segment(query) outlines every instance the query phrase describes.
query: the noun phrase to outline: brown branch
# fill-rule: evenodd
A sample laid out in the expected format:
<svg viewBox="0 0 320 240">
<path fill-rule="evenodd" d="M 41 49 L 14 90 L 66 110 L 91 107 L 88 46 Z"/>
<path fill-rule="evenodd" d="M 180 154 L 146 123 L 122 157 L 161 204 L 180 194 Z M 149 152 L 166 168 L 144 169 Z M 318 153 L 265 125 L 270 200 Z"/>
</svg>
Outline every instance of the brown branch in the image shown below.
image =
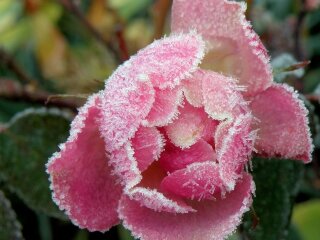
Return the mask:
<svg viewBox="0 0 320 240">
<path fill-rule="evenodd" d="M 19 80 L 20 81 L 24 84 L 29 84 L 35 87 L 36 85 L 37 87 L 37 82 L 24 71 L 10 54 L 6 52 L 3 48 L 0 48 L 0 65 L 2 65 L 10 70 L 15 73 Z"/>
<path fill-rule="evenodd" d="M 125 59 L 122 59 L 121 55 L 120 57 L 118 51 L 118 50 L 111 42 L 104 38 L 100 32 L 96 30 L 86 18 L 78 7 L 73 1 L 74 0 L 57 0 L 64 8 L 66 10 L 79 20 L 80 23 L 91 33 L 94 38 L 102 44 L 105 48 L 111 52 L 111 53 L 115 58 L 118 63 L 122 63 Z"/>
<path fill-rule="evenodd" d="M 16 101 L 22 101 L 44 105 L 49 106 L 53 106 L 57 107 L 68 108 L 76 112 L 78 107 L 82 106 L 85 100 L 77 98 L 78 99 L 72 98 L 58 98 L 51 94 L 47 92 L 42 90 L 38 90 L 29 85 L 24 86 L 17 82 L 13 80 L 9 79 L 5 79 L 1 78 L 0 81 L 0 98 Z"/>
<path fill-rule="evenodd" d="M 314 94 L 305 94 L 304 97 L 308 100 L 312 102 L 319 102 L 320 104 L 320 95 Z"/>
<path fill-rule="evenodd" d="M 172 2 L 171 0 L 157 0 L 153 6 L 152 11 L 153 15 L 154 27 L 154 34 L 153 38 L 156 39 L 158 39 L 162 37 L 164 30 L 166 18 L 170 9 Z"/>
</svg>

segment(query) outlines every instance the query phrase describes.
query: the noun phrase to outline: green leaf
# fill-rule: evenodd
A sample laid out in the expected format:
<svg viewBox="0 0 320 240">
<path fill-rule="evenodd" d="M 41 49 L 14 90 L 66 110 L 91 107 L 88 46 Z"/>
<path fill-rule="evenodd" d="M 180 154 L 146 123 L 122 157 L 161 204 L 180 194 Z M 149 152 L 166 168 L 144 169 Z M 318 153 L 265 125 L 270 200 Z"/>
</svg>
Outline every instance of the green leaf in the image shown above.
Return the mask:
<svg viewBox="0 0 320 240">
<path fill-rule="evenodd" d="M 256 214 L 256 218 L 253 214 L 253 210 L 245 215 L 243 226 L 243 234 L 249 238 L 247 239 L 264 240 L 276 240 L 287 239 L 288 231 L 290 224 L 291 213 L 293 202 L 299 188 L 299 184 L 303 174 L 303 164 L 300 162 L 292 160 L 276 159 L 271 159 L 253 158 L 253 175 L 256 186 L 256 196 L 253 201 L 253 207 Z M 256 223 L 257 217 L 259 219 L 257 226 Z"/>
<path fill-rule="evenodd" d="M 320 235 L 319 221 L 320 217 L 320 200 L 313 200 L 299 204 L 294 208 L 293 215 L 293 222 L 301 235 L 303 240 L 318 240 Z"/>
<path fill-rule="evenodd" d="M 28 110 L 15 116 L 8 124 L 6 128 L 0 134 L 0 178 L 6 183 L 10 190 L 17 194 L 30 208 L 47 214 L 51 216 L 59 217 L 63 217 L 63 215 L 52 201 L 49 186 L 48 176 L 45 171 L 45 165 L 49 157 L 57 150 L 58 144 L 64 141 L 68 135 L 69 125 L 69 121 L 66 116 L 62 114 L 60 110 L 42 108 L 37 110 Z"/>
<path fill-rule="evenodd" d="M 20 224 L 16 218 L 16 214 L 15 213 L 11 207 L 11 204 L 2 191 L 0 189 L 0 233 L 1 239 L 9 239 L 18 240 L 23 239 L 22 233 L 21 232 L 21 228 L 22 228 Z"/>
</svg>

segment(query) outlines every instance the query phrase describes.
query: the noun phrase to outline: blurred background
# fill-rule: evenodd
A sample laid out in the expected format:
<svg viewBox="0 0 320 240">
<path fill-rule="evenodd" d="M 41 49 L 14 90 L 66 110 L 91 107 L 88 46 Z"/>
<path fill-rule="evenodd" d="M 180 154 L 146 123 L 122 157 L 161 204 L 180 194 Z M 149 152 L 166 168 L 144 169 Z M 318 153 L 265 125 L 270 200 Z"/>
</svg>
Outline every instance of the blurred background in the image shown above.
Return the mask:
<svg viewBox="0 0 320 240">
<path fill-rule="evenodd" d="M 122 226 L 113 227 L 108 233 L 91 233 L 77 228 L 59 211 L 52 201 L 45 166 L 48 158 L 67 137 L 70 122 L 77 112 L 77 108 L 84 103 L 88 95 L 103 88 L 104 82 L 117 66 L 154 40 L 170 33 L 170 10 L 172 2 L 168 0 L 0 0 L 0 240 L 13 239 L 35 239 L 48 240 L 59 239 L 84 240 L 105 239 L 126 240 L 133 239 Z M 310 111 L 310 122 L 315 146 L 314 159 L 312 163 L 306 166 L 281 164 L 271 167 L 270 171 L 280 173 L 272 176 L 276 184 L 281 184 L 281 195 L 274 194 L 269 202 L 258 193 L 272 191 L 273 186 L 265 186 L 259 183 L 264 181 L 263 177 L 270 179 L 270 172 L 260 172 L 255 178 L 257 185 L 257 199 L 252 210 L 246 215 L 244 223 L 230 239 L 275 239 L 320 240 L 320 134 L 320 0 L 247 0 L 248 9 L 246 14 L 271 55 L 275 81 L 288 83 L 296 88 L 300 93 Z M 284 216 L 264 216 L 265 212 L 272 212 L 272 208 L 278 211 L 274 214 L 285 213 Z M 288 175 L 288 180 L 283 180 L 283 174 Z M 270 166 L 262 166 L 265 170 Z"/>
</svg>

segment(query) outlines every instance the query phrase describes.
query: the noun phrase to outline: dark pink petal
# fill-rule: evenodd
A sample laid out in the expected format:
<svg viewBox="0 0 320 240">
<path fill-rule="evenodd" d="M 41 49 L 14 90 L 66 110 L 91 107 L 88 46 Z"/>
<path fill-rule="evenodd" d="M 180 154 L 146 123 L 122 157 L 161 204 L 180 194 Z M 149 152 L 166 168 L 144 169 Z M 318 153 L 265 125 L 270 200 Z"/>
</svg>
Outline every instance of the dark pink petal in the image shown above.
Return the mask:
<svg viewBox="0 0 320 240">
<path fill-rule="evenodd" d="M 274 84 L 274 85 L 255 97 L 250 105 L 254 115 L 258 119 L 255 123 L 255 126 L 258 130 L 258 136 L 255 147 L 258 151 L 259 154 L 266 155 L 270 157 L 278 156 L 277 157 L 296 159 L 304 161 L 306 163 L 311 161 L 311 154 L 313 147 L 310 133 L 308 125 L 308 112 L 304 105 L 292 88 L 287 85 Z"/>
<path fill-rule="evenodd" d="M 148 115 L 144 121 L 144 125 L 149 126 L 164 126 L 166 125 L 174 119 L 178 114 L 178 106 L 182 103 L 183 99 L 183 95 L 182 91 L 180 87 L 177 87 L 173 89 L 166 89 L 162 90 L 160 89 L 156 89 L 155 96 L 155 101 Z"/>
<path fill-rule="evenodd" d="M 141 126 L 137 131 L 131 141 L 133 150 L 134 150 L 134 156 L 137 161 L 138 167 L 141 172 L 145 170 L 153 161 L 158 159 L 159 158 L 164 146 L 164 139 L 161 133 L 154 127 L 143 127 Z"/>
<path fill-rule="evenodd" d="M 169 172 L 172 172 L 187 167 L 187 165 L 198 162 L 214 161 L 216 158 L 216 156 L 212 146 L 203 140 L 199 140 L 197 143 L 186 149 L 182 149 L 178 147 L 172 146 L 170 149 L 166 148 L 166 151 L 163 152 L 159 161 L 162 168 Z"/>
<path fill-rule="evenodd" d="M 176 119 L 171 123 L 165 127 L 167 135 L 171 142 L 177 146 L 182 148 L 186 148 L 191 146 L 197 142 L 203 135 L 203 132 L 206 126 L 207 120 L 209 119 L 207 115 L 202 108 L 196 108 L 185 102 L 183 107 L 179 108 L 180 113 L 177 119 Z"/>
<path fill-rule="evenodd" d="M 123 221 L 124 226 L 130 230 L 135 237 L 144 240 L 166 239 L 167 240 L 182 240 L 207 239 L 220 240 L 225 238 L 233 232 L 240 223 L 243 213 L 249 210 L 252 200 L 251 194 L 254 190 L 254 185 L 250 175 L 244 175 L 243 179 L 239 181 L 234 191 L 226 194 L 225 198 L 220 198 L 214 201 L 203 201 L 196 203 L 194 207 L 197 211 L 193 213 L 179 214 L 166 213 L 164 212 L 159 213 L 142 206 L 138 203 L 124 196 L 120 202 L 118 211 L 120 217 Z"/>
<path fill-rule="evenodd" d="M 208 71 L 202 71 L 202 85 L 204 100 L 204 106 L 206 113 L 208 113 L 211 118 L 221 121 L 227 119 L 232 120 L 237 114 L 241 113 L 241 109 L 246 108 L 246 103 L 243 99 L 239 91 L 240 90 L 232 79 L 223 75 L 214 72 Z"/>
<path fill-rule="evenodd" d="M 152 82 L 153 86 L 162 89 L 169 88 L 173 88 L 179 84 L 181 80 L 187 77 L 196 70 L 204 55 L 204 49 L 205 45 L 200 35 L 199 35 L 194 32 L 187 31 L 187 34 L 173 34 L 169 37 L 155 41 L 144 49 L 139 51 L 134 62 L 135 67 L 139 68 L 139 72 L 146 74 Z"/>
<path fill-rule="evenodd" d="M 186 79 L 182 82 L 183 90 L 185 96 L 187 100 L 192 106 L 197 107 L 202 107 L 203 105 L 202 80 L 202 72 L 198 71 L 195 71 L 190 78 Z"/>
<path fill-rule="evenodd" d="M 224 122 L 219 125 L 216 132 L 215 139 L 215 145 L 219 166 L 220 176 L 224 183 L 225 183 L 228 190 L 233 190 L 237 179 L 241 176 L 243 168 L 250 158 L 252 153 L 255 136 L 255 132 L 251 131 L 252 115 L 249 113 L 238 116 L 233 122 Z"/>
<path fill-rule="evenodd" d="M 209 42 L 208 46 L 209 52 L 203 62 L 203 66 L 212 70 L 225 73 L 239 79 L 239 84 L 247 87 L 246 96 L 252 96 L 264 90 L 270 86 L 272 82 L 272 73 L 267 53 L 257 34 L 253 31 L 250 23 L 246 21 L 245 16 L 246 5 L 243 2 L 239 3 L 234 1 L 220 0 L 175 0 L 173 4 L 172 13 L 172 30 L 175 32 L 187 32 L 191 29 L 194 29 L 203 36 L 205 40 Z"/>
<path fill-rule="evenodd" d="M 117 178 L 111 174 L 111 170 L 108 164 L 108 158 L 106 155 L 104 142 L 99 133 L 97 123 L 99 117 L 100 111 L 97 107 L 100 101 L 100 95 L 93 95 L 88 101 L 86 105 L 79 110 L 79 113 L 72 123 L 71 130 L 71 134 L 66 143 L 60 146 L 61 151 L 54 154 L 47 164 L 47 171 L 50 175 L 51 185 L 53 192 L 53 198 L 61 210 L 65 210 L 66 213 L 75 224 L 82 228 L 86 228 L 92 231 L 106 231 L 119 222 L 116 209 L 122 192 L 121 186 L 116 184 Z"/>
<path fill-rule="evenodd" d="M 163 191 L 175 194 L 179 196 L 188 198 L 192 200 L 196 200 L 200 201 L 204 199 L 210 199 L 212 200 L 218 197 L 219 199 L 224 190 L 223 183 L 220 178 L 218 165 L 215 162 L 211 161 L 210 162 L 194 163 L 190 165 L 183 169 L 175 171 L 163 179 L 161 184 L 161 188 Z"/>
</svg>

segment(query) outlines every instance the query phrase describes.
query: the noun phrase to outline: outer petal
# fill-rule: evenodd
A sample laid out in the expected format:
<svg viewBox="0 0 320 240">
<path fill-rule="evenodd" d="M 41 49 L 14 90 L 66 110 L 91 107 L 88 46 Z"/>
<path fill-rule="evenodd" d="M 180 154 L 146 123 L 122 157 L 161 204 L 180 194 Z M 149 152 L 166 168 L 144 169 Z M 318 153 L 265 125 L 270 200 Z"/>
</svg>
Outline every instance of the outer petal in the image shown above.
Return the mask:
<svg viewBox="0 0 320 240">
<path fill-rule="evenodd" d="M 111 170 L 108 165 L 104 142 L 98 133 L 97 120 L 101 111 L 96 107 L 100 104 L 99 95 L 93 95 L 88 101 L 86 105 L 80 109 L 79 113 L 72 123 L 70 136 L 66 143 L 60 146 L 61 151 L 54 154 L 47 164 L 47 171 L 50 175 L 51 185 L 53 192 L 53 199 L 61 209 L 65 211 L 72 221 L 81 228 L 87 228 L 91 231 L 105 231 L 118 223 L 118 218 L 116 210 L 122 191 L 121 186 L 116 184 L 117 178 L 111 174 Z"/>
<path fill-rule="evenodd" d="M 144 171 L 153 161 L 158 159 L 159 158 L 164 146 L 164 138 L 160 132 L 154 127 L 148 128 L 150 127 L 140 127 L 131 141 L 133 150 L 134 150 L 134 156 L 137 161 L 139 170 Z"/>
<path fill-rule="evenodd" d="M 247 108 L 246 103 L 239 92 L 242 89 L 238 87 L 232 79 L 220 74 L 214 72 L 208 71 L 203 71 L 202 78 L 202 88 L 204 100 L 204 106 L 205 110 L 209 115 L 213 119 L 221 121 L 227 119 L 231 120 L 245 109 Z"/>
<path fill-rule="evenodd" d="M 244 12 L 247 6 L 243 3 L 238 3 L 234 1 L 220 0 L 175 0 L 172 9 L 172 30 L 175 32 L 187 32 L 191 29 L 196 29 L 209 43 L 209 49 L 212 53 L 209 52 L 204 60 L 205 64 L 211 61 L 212 66 L 209 69 L 217 70 L 221 70 L 239 79 L 239 83 L 247 87 L 246 96 L 252 96 L 264 90 L 272 84 L 272 74 L 267 53 L 259 38 L 245 18 Z"/>
<path fill-rule="evenodd" d="M 124 226 L 130 230 L 134 236 L 143 240 L 165 239 L 168 240 L 184 240 L 207 239 L 221 240 L 233 232 L 240 223 L 243 213 L 247 211 L 252 201 L 251 194 L 254 190 L 254 185 L 250 176 L 244 175 L 242 182 L 238 183 L 234 191 L 227 194 L 225 198 L 214 201 L 202 201 L 195 205 L 197 212 L 184 214 L 159 213 L 142 206 L 138 203 L 127 198 L 123 197 L 120 203 L 118 211 L 120 217 L 123 221 Z"/>
<path fill-rule="evenodd" d="M 312 143 L 311 136 L 308 125 L 307 111 L 302 101 L 298 99 L 298 95 L 292 88 L 287 85 L 274 84 L 274 85 L 262 93 L 255 97 L 250 106 L 251 106 L 254 116 L 259 120 L 255 122 L 255 126 L 258 130 L 258 136 L 255 147 L 258 151 L 259 154 L 266 155 L 270 157 L 277 156 L 288 158 L 301 160 L 307 163 L 307 162 L 311 161 L 311 153 L 313 148 Z"/>
<path fill-rule="evenodd" d="M 219 163 L 219 170 L 221 179 L 223 180 L 229 190 L 233 190 L 234 187 L 238 178 L 241 177 L 242 171 L 244 166 L 250 158 L 252 153 L 255 136 L 255 132 L 251 130 L 252 117 L 253 116 L 249 113 L 238 116 L 233 122 L 224 122 L 219 125 L 215 135 L 215 144 L 217 156 L 217 159 Z"/>
<path fill-rule="evenodd" d="M 164 178 L 161 184 L 161 190 L 175 194 L 179 196 L 188 198 L 192 200 L 196 200 L 200 201 L 204 199 L 209 199 L 213 200 L 218 196 L 220 199 L 220 195 L 224 190 L 223 183 L 219 175 L 219 170 L 218 165 L 212 161 L 210 162 L 194 163 L 187 166 L 186 168 L 176 171 Z"/>
</svg>

